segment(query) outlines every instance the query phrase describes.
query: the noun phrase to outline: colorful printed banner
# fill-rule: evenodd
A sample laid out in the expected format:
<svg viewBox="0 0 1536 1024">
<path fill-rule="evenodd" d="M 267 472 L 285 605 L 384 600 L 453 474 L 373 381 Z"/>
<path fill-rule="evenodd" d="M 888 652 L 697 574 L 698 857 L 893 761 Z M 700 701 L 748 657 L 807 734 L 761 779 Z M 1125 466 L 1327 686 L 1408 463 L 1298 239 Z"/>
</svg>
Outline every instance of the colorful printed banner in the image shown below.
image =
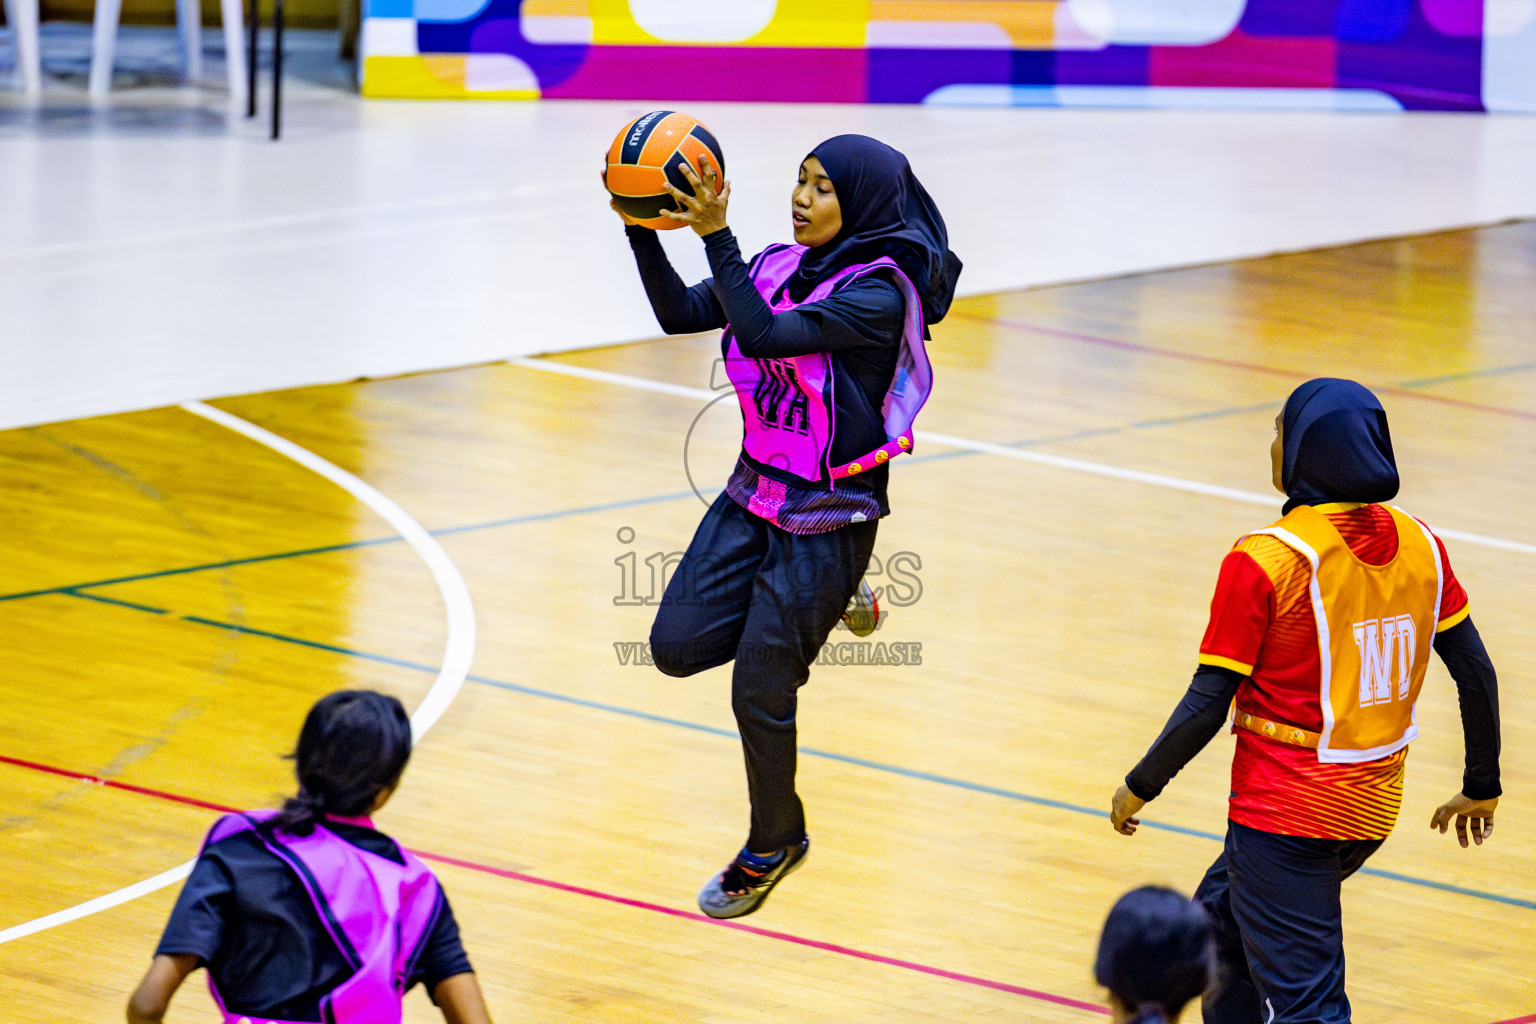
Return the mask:
<svg viewBox="0 0 1536 1024">
<path fill-rule="evenodd" d="M 1536 111 L 1536 0 L 365 0 L 362 89 L 365 96 L 417 98 L 572 98 L 1094 106 L 1176 106 L 1390 110 Z"/>
</svg>

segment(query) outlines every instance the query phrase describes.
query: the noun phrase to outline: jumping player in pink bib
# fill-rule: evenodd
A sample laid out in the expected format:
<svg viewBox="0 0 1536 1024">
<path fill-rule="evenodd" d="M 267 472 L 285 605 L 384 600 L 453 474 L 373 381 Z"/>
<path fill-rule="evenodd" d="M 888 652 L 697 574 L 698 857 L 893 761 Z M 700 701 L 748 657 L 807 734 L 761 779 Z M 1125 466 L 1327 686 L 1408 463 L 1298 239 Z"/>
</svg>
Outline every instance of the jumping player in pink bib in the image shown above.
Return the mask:
<svg viewBox="0 0 1536 1024">
<path fill-rule="evenodd" d="M 210 992 L 226 1024 L 401 1024 L 403 993 L 420 980 L 451 1024 L 491 1024 L 442 887 L 420 860 L 374 828 L 370 818 L 394 792 L 411 750 L 411 725 L 398 699 L 369 691 L 339 691 L 319 700 L 306 718 L 295 755 L 300 789 L 282 810 L 228 814 L 214 824 L 176 904 L 152 965 L 128 1005 L 129 1024 L 162 1021 L 173 993 L 197 966 L 207 967 Z"/>
<path fill-rule="evenodd" d="M 878 614 L 862 578 L 872 553 L 878 520 L 889 512 L 886 492 L 890 459 L 913 449 L 913 422 L 933 387 L 925 346 L 928 325 L 943 319 L 953 295 L 961 263 L 949 249 L 944 221 L 901 153 L 871 138 L 845 134 L 822 143 L 802 162 L 791 208 L 795 245 L 772 245 L 747 264 L 725 219 L 731 186 L 708 164 L 701 179 L 684 165 L 694 196 L 669 187 L 682 209 L 669 215 L 688 224 L 702 237 L 714 277 L 687 288 L 670 265 L 654 232 L 623 218 L 647 294 L 663 330 L 674 335 L 724 328 L 721 351 L 745 421 L 741 455 L 727 485 L 706 514 L 666 590 L 650 635 L 654 663 L 668 675 L 685 676 L 733 661 L 732 702 L 743 743 L 751 808 L 750 833 L 742 850 L 699 894 L 700 909 L 716 918 L 738 917 L 756 910 L 779 880 L 802 863 L 809 847 L 803 808 L 795 790 L 797 692 L 839 617 L 874 619 Z"/>
</svg>

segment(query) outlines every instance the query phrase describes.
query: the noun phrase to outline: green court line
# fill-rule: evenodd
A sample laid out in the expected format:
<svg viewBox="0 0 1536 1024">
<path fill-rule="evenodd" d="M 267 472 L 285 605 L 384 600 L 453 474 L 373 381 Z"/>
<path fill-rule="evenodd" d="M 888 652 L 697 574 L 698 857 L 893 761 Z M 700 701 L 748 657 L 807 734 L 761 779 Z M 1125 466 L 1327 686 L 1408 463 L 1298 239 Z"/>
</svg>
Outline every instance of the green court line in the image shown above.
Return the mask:
<svg viewBox="0 0 1536 1024">
<path fill-rule="evenodd" d="M 61 593 L 69 596 L 154 614 L 167 614 L 169 610 L 152 606 L 84 592 L 77 590 L 66 590 Z"/>
<path fill-rule="evenodd" d="M 401 542 L 400 536 L 390 536 L 199 564 L 68 585 L 0 595 L 0 602 L 47 595 L 64 594 L 107 586 L 245 565 Z M 664 502 L 694 496 L 691 490 L 622 501 L 533 514 L 429 531 L 434 537 L 541 521 Z"/>
<path fill-rule="evenodd" d="M 1536 361 L 1500 367 L 1459 373 L 1407 382 L 1396 386 L 1406 389 L 1412 389 L 1429 387 L 1472 379 L 1518 373 L 1536 369 Z"/>
</svg>

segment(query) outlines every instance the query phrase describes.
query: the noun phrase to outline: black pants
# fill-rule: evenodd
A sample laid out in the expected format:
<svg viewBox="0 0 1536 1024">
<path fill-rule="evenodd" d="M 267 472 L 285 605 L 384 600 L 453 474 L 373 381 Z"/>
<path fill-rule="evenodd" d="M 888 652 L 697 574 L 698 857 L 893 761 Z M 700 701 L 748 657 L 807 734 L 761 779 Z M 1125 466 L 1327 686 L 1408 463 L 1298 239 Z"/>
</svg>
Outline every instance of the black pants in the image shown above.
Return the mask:
<svg viewBox="0 0 1536 1024">
<path fill-rule="evenodd" d="M 797 689 L 807 681 L 811 664 L 840 618 L 866 570 L 874 545 L 877 521 L 860 522 L 825 534 L 792 535 L 745 510 L 722 492 L 706 515 L 666 588 L 649 638 L 655 664 L 668 675 L 685 676 L 733 661 L 732 705 L 742 738 L 751 808 L 750 851 L 766 852 L 799 842 L 805 835 L 804 811 L 795 790 Z"/>
<path fill-rule="evenodd" d="M 1345 966 L 1340 897 L 1341 884 L 1382 845 L 1383 840 L 1327 840 L 1273 834 L 1229 821 L 1224 851 L 1209 870 L 1194 895 L 1215 921 L 1221 965 L 1218 994 L 1205 998 L 1203 1009 L 1205 1024 L 1347 1024 L 1352 1017 L 1345 989 Z"/>
</svg>

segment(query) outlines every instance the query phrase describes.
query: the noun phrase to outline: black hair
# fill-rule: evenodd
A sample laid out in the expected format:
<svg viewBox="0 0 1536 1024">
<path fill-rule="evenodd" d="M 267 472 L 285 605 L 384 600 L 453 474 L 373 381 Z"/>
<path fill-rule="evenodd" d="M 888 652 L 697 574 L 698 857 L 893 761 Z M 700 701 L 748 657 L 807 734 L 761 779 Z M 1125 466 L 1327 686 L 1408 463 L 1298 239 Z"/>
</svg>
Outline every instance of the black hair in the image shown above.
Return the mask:
<svg viewBox="0 0 1536 1024">
<path fill-rule="evenodd" d="M 1147 885 L 1123 895 L 1109 912 L 1100 940 L 1095 965 L 1095 979 L 1108 990 L 1112 998 L 1140 1024 L 1169 1021 L 1177 1017 L 1187 1003 L 1201 996 L 1215 976 L 1215 938 L 1212 923 L 1203 907 L 1170 888 Z"/>
<path fill-rule="evenodd" d="M 358 816 L 368 812 L 380 793 L 396 785 L 409 759 L 412 742 L 410 721 L 399 699 L 368 690 L 344 690 L 322 697 L 310 710 L 303 725 L 293 757 L 299 786 L 296 796 L 287 800 L 270 827 L 301 836 L 309 835 L 322 815 Z"/>
</svg>

